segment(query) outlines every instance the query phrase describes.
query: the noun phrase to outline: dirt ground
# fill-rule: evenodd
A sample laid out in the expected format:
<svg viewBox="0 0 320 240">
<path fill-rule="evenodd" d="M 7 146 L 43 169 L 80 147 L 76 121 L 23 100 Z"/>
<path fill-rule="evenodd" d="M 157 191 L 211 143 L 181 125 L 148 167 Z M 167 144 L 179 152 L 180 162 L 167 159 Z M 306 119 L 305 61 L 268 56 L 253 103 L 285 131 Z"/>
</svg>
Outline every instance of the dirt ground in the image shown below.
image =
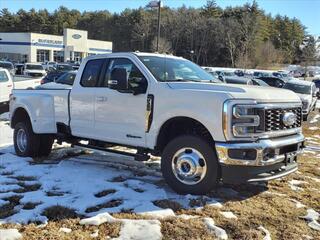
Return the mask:
<svg viewBox="0 0 320 240">
<path fill-rule="evenodd" d="M 215 239 L 214 235 L 210 232 L 202 221 L 203 217 L 209 217 L 213 219 L 216 225 L 225 230 L 228 235 L 228 239 L 265 239 L 265 233 L 258 228 L 262 226 L 270 232 L 272 239 L 320 239 L 320 232 L 309 227 L 307 221 L 301 217 L 306 215 L 308 208 L 320 212 L 320 127 L 318 121 L 312 121 L 313 118 L 319 111 L 313 113 L 309 120 L 314 123 L 305 123 L 303 127 L 307 146 L 319 147 L 312 149 L 308 148 L 299 158 L 299 171 L 283 179 L 271 181 L 267 184 L 234 185 L 228 186 L 235 190 L 235 194 L 226 193 L 219 188 L 207 195 L 223 200 L 222 208 L 207 206 L 205 197 L 199 197 L 197 201 L 193 201 L 190 205 L 203 208 L 184 209 L 177 203 L 169 201 L 163 201 L 156 203 L 162 208 L 170 208 L 174 210 L 176 215 L 183 214 L 199 216 L 199 218 L 184 219 L 175 217 L 166 218 L 161 220 L 161 232 L 164 239 Z M 103 239 L 119 237 L 120 223 L 105 223 L 98 226 L 84 226 L 79 224 L 79 219 L 84 217 L 73 213 L 68 210 L 54 207 L 46 212 L 47 216 L 50 220 L 46 226 L 40 226 L 36 223 L 31 223 L 27 225 L 11 224 L 2 224 L 0 228 L 16 228 L 23 235 L 23 239 L 92 239 L 94 231 L 99 230 L 95 239 Z M 141 219 L 146 218 L 124 210 L 122 213 L 112 214 L 115 218 Z M 237 218 L 226 218 L 220 212 L 232 212 Z M 61 227 L 73 229 L 70 233 L 59 231 Z M 2 208 L 0 215 L 6 214 Z"/>
</svg>

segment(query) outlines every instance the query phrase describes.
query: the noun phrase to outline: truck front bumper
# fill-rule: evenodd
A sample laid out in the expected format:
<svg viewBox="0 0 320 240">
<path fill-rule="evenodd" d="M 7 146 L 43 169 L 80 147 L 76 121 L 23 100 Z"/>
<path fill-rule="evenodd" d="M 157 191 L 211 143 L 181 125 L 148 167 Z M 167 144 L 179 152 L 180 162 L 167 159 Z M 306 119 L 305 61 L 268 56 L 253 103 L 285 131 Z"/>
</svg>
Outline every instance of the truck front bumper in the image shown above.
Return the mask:
<svg viewBox="0 0 320 240">
<path fill-rule="evenodd" d="M 222 181 L 225 183 L 237 183 L 246 182 L 267 181 L 285 176 L 297 170 L 298 169 L 297 162 L 297 156 L 302 150 L 304 146 L 304 136 L 301 134 L 296 134 L 294 135 L 272 139 L 265 139 L 254 142 L 229 142 L 231 143 L 216 142 L 216 151 L 220 162 L 222 173 Z"/>
</svg>

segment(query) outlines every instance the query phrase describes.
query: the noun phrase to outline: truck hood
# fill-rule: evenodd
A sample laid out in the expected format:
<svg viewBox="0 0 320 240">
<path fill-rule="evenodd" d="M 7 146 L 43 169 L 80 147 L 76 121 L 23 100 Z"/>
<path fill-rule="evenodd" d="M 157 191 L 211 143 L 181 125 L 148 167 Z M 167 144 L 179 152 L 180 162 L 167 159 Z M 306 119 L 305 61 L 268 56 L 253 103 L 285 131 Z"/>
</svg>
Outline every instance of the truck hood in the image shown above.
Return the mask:
<svg viewBox="0 0 320 240">
<path fill-rule="evenodd" d="M 312 101 L 312 97 L 311 94 L 301 94 L 295 93 L 300 97 L 301 101 L 306 101 L 311 102 Z"/>
<path fill-rule="evenodd" d="M 173 82 L 168 84 L 170 88 L 174 89 L 183 90 L 196 91 L 201 92 L 201 91 L 218 93 L 222 93 L 229 94 L 230 98 L 241 99 L 252 99 L 257 100 L 263 102 L 300 102 L 300 99 L 297 94 L 289 90 L 282 89 L 271 87 L 255 86 L 249 85 L 231 84 L 209 83 L 202 82 L 198 83 L 192 82 Z"/>
</svg>

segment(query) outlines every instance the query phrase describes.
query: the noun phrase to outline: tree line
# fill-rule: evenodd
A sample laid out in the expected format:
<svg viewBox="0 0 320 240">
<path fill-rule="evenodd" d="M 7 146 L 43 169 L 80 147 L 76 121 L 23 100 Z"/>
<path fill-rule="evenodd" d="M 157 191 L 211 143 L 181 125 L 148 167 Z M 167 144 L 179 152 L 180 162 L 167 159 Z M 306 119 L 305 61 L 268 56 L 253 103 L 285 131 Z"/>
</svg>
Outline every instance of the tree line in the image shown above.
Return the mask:
<svg viewBox="0 0 320 240">
<path fill-rule="evenodd" d="M 177 8 L 162 7 L 161 12 L 161 37 L 159 43 L 159 52 L 165 52 L 185 57 L 201 65 L 214 66 L 248 67 L 267 66 L 278 63 L 297 63 L 315 57 L 315 40 L 312 36 L 307 34 L 306 29 L 298 19 L 285 16 L 267 14 L 258 6 L 257 2 L 247 3 L 242 6 L 222 8 L 217 5 L 215 1 L 210 0 L 202 8 L 188 8 L 184 6 Z M 0 10 L 0 32 L 31 32 L 61 35 L 64 28 L 74 28 L 88 31 L 88 37 L 92 39 L 113 41 L 113 51 L 154 51 L 156 47 L 157 23 L 157 10 L 144 8 L 134 9 L 126 9 L 120 13 L 112 13 L 106 10 L 98 11 L 87 11 L 81 12 L 61 6 L 53 12 L 32 9 L 28 11 L 22 10 L 12 13 L 6 9 Z M 300 48 L 304 43 L 308 48 Z"/>
</svg>

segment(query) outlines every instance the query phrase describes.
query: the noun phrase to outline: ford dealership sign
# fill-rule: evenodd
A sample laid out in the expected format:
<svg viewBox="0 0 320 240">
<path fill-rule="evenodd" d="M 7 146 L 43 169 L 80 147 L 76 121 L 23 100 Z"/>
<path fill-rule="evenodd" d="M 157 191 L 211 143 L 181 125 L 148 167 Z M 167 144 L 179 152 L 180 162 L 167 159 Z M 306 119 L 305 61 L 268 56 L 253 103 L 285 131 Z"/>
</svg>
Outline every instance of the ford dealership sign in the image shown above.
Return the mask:
<svg viewBox="0 0 320 240">
<path fill-rule="evenodd" d="M 76 39 L 80 39 L 82 36 L 79 34 L 74 34 L 73 33 L 72 38 Z"/>
</svg>

